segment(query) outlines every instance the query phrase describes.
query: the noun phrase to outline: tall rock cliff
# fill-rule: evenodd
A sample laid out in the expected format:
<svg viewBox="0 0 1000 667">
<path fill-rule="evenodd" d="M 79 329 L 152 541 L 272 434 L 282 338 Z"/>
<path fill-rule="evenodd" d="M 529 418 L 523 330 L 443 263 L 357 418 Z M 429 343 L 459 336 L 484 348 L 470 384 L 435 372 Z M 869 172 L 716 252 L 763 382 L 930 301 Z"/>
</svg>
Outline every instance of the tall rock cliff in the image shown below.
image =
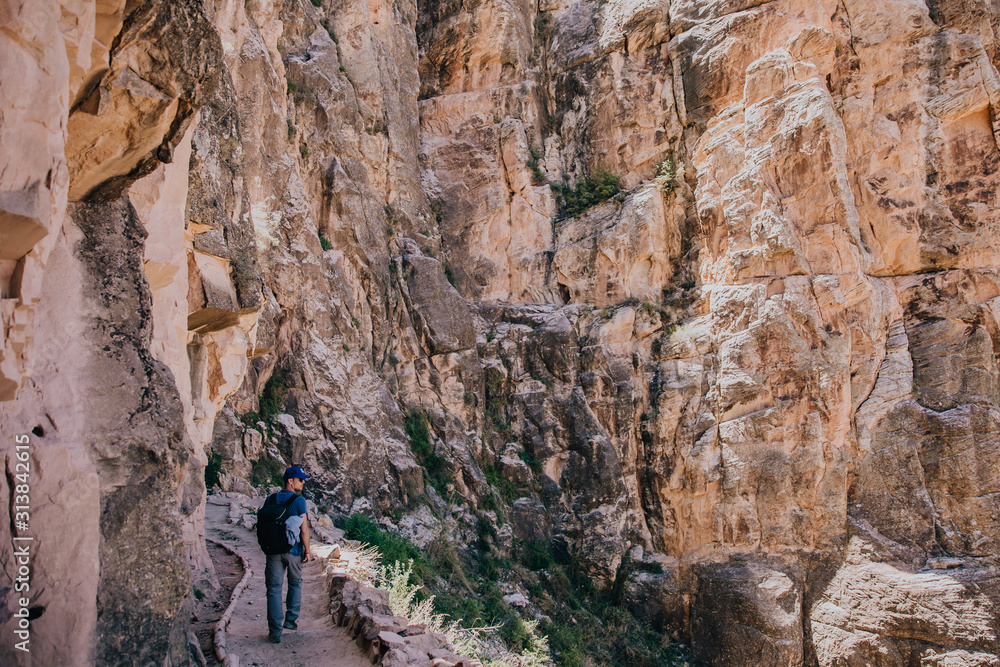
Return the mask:
<svg viewBox="0 0 1000 667">
<path fill-rule="evenodd" d="M 266 481 L 268 468 L 294 462 L 312 472 L 311 498 L 332 515 L 367 514 L 423 545 L 443 536 L 470 546 L 488 523 L 491 549 L 506 554 L 518 543 L 544 544 L 603 588 L 615 589 L 652 628 L 682 638 L 705 665 L 998 665 L 1000 510 L 1000 288 L 998 8 L 986 1 L 510 0 L 351 2 L 344 0 L 2 0 L 0 6 L 0 449 L 6 458 L 0 505 L 11 535 L 32 536 L 32 664 L 187 664 L 191 584 L 213 577 L 204 546 L 205 465 L 211 458 L 227 491 Z M 13 647 L 15 542 L 0 539 L 0 658 L 29 665 Z M 31 438 L 30 526 L 14 522 L 15 436 Z"/>
</svg>

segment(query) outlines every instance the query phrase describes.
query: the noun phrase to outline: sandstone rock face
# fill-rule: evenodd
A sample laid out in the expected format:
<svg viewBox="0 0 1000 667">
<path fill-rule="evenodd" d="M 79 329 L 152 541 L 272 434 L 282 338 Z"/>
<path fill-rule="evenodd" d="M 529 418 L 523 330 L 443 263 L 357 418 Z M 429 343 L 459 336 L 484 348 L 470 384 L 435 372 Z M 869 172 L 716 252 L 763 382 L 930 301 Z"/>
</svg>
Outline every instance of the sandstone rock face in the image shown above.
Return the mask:
<svg viewBox="0 0 1000 667">
<path fill-rule="evenodd" d="M 148 2 L 45 0 L 0 6 L 0 434 L 9 465 L 15 434 L 32 433 L 34 512 L 34 660 L 47 664 L 185 663 L 186 603 L 193 582 L 212 578 L 203 547 L 204 469 L 210 458 L 226 491 L 267 482 L 268 467 L 297 463 L 312 472 L 311 498 L 334 513 L 366 512 L 426 545 L 444 535 L 470 544 L 480 521 L 502 523 L 493 547 L 504 552 L 516 540 L 545 543 L 607 587 L 618 583 L 628 605 L 658 630 L 682 636 L 705 664 L 996 665 L 1000 478 L 1000 302 L 998 13 L 990 3 L 707 0 L 480 0 L 464 3 L 237 0 Z M 619 176 L 625 191 L 569 216 L 565 194 L 603 169 Z M 1 582 L 0 630 L 9 638 L 15 594 Z M 500 482 L 522 497 L 486 509 Z M 0 484 L 0 509 L 10 511 L 10 474 Z M 14 568 L 10 545 L 0 545 L 4 572 Z M 627 573 L 636 559 L 664 571 Z M 4 662 L 24 659 L 2 644 Z"/>
</svg>

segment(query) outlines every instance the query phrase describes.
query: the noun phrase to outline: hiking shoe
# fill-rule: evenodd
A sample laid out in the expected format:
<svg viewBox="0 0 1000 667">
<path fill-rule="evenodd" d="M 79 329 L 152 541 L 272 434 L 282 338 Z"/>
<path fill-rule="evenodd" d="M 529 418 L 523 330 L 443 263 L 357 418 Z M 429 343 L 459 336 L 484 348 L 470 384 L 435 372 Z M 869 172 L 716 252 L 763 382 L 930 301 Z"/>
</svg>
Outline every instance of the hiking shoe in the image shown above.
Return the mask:
<svg viewBox="0 0 1000 667">
<path fill-rule="evenodd" d="M 270 632 L 268 638 L 271 643 L 276 644 L 280 644 L 281 640 L 281 639 L 280 635 L 276 635 Z"/>
<path fill-rule="evenodd" d="M 283 626 L 284 629 L 293 630 L 297 630 L 297 623 L 294 621 L 285 620 Z"/>
</svg>

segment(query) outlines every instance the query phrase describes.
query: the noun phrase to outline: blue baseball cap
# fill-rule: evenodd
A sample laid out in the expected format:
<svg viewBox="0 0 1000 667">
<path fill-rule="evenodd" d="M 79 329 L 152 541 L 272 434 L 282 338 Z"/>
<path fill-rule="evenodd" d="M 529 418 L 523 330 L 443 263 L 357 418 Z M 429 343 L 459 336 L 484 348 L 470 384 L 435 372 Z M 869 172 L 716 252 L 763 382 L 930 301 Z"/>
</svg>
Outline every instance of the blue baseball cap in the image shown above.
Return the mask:
<svg viewBox="0 0 1000 667">
<path fill-rule="evenodd" d="M 291 466 L 286 469 L 284 473 L 284 480 L 294 479 L 293 478 L 305 480 L 309 479 L 311 476 L 304 473 L 300 466 Z"/>
</svg>

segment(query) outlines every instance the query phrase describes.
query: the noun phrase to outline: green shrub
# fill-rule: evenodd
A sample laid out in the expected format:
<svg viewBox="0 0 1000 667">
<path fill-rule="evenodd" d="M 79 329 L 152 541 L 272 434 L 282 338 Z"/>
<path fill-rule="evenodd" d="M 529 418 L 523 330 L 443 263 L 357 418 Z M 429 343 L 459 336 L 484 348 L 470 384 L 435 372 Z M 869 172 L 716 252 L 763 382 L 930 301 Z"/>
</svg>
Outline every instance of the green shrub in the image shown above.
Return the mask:
<svg viewBox="0 0 1000 667">
<path fill-rule="evenodd" d="M 591 207 L 621 192 L 621 179 L 606 169 L 601 168 L 592 176 L 587 177 L 579 181 L 574 189 L 567 185 L 555 183 L 551 184 L 560 201 L 560 217 L 573 217 L 585 211 Z"/>
<path fill-rule="evenodd" d="M 453 271 L 446 261 L 443 265 L 443 269 L 446 277 L 449 283 L 454 287 L 456 287 L 456 280 Z"/>
<path fill-rule="evenodd" d="M 655 179 L 659 185 L 661 192 L 667 195 L 671 194 L 675 188 L 679 177 L 683 172 L 679 170 L 676 162 L 674 153 L 671 151 L 667 157 L 658 165 L 656 178 Z"/>
<path fill-rule="evenodd" d="M 333 244 L 324 236 L 320 235 L 319 238 L 321 246 L 324 251 L 330 250 L 333 248 Z"/>
<path fill-rule="evenodd" d="M 329 25 L 328 19 L 324 17 L 320 21 L 321 24 L 335 44 L 339 43 L 338 39 L 333 29 Z"/>
<path fill-rule="evenodd" d="M 487 463 L 482 466 L 483 472 L 487 482 L 499 490 L 501 498 L 507 503 L 511 503 L 515 500 L 526 495 L 526 490 L 521 488 L 513 482 L 505 478 L 501 477 L 492 464 Z"/>
<path fill-rule="evenodd" d="M 536 39 L 543 42 L 548 36 L 551 30 L 552 16 L 547 13 L 539 15 L 534 22 L 534 27 Z"/>
<path fill-rule="evenodd" d="M 488 378 L 486 389 L 486 403 L 485 416 L 488 424 L 492 426 L 500 437 L 506 440 L 510 435 L 510 426 L 506 416 L 507 395 L 504 391 L 504 379 L 496 374 Z"/>
<path fill-rule="evenodd" d="M 435 452 L 432 440 L 427 416 L 424 411 L 418 408 L 411 408 L 407 411 L 404 421 L 404 430 L 410 441 L 412 450 L 423 467 L 432 486 L 443 496 L 446 492 L 447 486 L 451 481 L 450 466 L 446 460 Z"/>
<path fill-rule="evenodd" d="M 448 486 L 451 482 L 451 468 L 446 459 L 433 452 L 422 459 L 422 464 L 426 471 L 430 483 L 441 496 L 446 495 Z"/>
<path fill-rule="evenodd" d="M 404 430 L 411 443 L 411 449 L 419 456 L 425 456 L 431 453 L 433 447 L 430 438 L 430 432 L 427 417 L 423 410 L 416 408 L 410 408 L 405 415 L 404 424 Z"/>
<path fill-rule="evenodd" d="M 267 485 L 283 487 L 283 474 L 285 467 L 282 461 L 276 459 L 262 458 L 253 462 L 251 469 L 249 481 L 254 486 L 263 486 Z"/>
<path fill-rule="evenodd" d="M 299 151 L 302 158 L 306 158 L 309 154 L 309 150 L 305 143 L 299 145 Z"/>
<path fill-rule="evenodd" d="M 388 360 L 389 364 L 394 366 L 398 364 L 399 363 L 399 359 L 398 358 L 395 354 L 390 352 L 388 356 Z"/>
<path fill-rule="evenodd" d="M 545 386 L 548 391 L 551 391 L 554 387 L 554 379 L 550 376 L 544 375 L 532 374 L 532 379 L 541 383 Z"/>
<path fill-rule="evenodd" d="M 345 536 L 349 539 L 360 541 L 376 547 L 382 555 L 383 566 L 398 562 L 413 561 L 412 582 L 420 585 L 424 585 L 431 580 L 433 576 L 429 566 L 419 549 L 405 538 L 390 532 L 383 530 L 368 517 L 360 514 L 352 514 L 341 527 L 345 532 Z"/>
<path fill-rule="evenodd" d="M 289 388 L 291 373 L 284 367 L 276 366 L 266 384 L 259 400 L 259 420 L 268 425 L 272 417 L 280 412 Z"/>
<path fill-rule="evenodd" d="M 287 94 L 294 94 L 299 88 L 298 84 L 294 82 L 289 80 L 287 83 Z"/>
<path fill-rule="evenodd" d="M 345 66 L 341 65 L 339 67 L 339 71 L 342 73 L 346 73 L 346 69 Z"/>
<path fill-rule="evenodd" d="M 554 557 L 551 549 L 548 544 L 534 541 L 524 541 L 517 544 L 517 551 L 518 559 L 523 566 L 534 571 L 550 568 L 554 563 Z"/>
<path fill-rule="evenodd" d="M 254 411 L 252 411 L 237 416 L 246 427 L 256 429 L 257 427 L 257 423 L 262 420 L 259 413 Z"/>
<path fill-rule="evenodd" d="M 532 183 L 535 185 L 544 185 L 547 181 L 545 173 L 540 166 L 539 161 L 542 156 L 541 149 L 532 145 L 529 149 L 530 157 L 525 163 L 532 171 Z"/>
<path fill-rule="evenodd" d="M 515 616 L 510 616 L 501 628 L 500 635 L 511 650 L 518 652 L 525 648 L 531 636 L 522 620 Z"/>
<path fill-rule="evenodd" d="M 205 483 L 206 491 L 219 485 L 219 477 L 221 470 L 222 456 L 216 453 L 211 451 L 208 454 L 208 460 L 205 469 Z"/>
<path fill-rule="evenodd" d="M 479 507 L 484 510 L 494 512 L 497 517 L 497 521 L 499 525 L 503 525 L 503 513 L 504 507 L 500 500 L 495 494 L 491 492 L 479 500 Z"/>
<path fill-rule="evenodd" d="M 522 450 L 520 453 L 521 460 L 528 465 L 531 470 L 537 474 L 542 471 L 542 465 L 526 450 Z"/>
</svg>

